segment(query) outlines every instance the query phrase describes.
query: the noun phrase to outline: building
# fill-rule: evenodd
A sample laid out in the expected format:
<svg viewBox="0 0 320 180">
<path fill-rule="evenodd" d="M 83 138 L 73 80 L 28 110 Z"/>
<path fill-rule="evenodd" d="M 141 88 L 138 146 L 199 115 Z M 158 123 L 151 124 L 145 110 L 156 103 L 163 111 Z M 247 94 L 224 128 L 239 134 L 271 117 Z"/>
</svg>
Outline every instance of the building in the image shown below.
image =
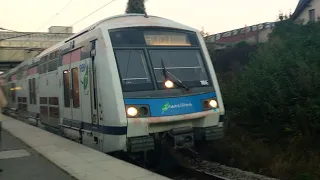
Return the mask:
<svg viewBox="0 0 320 180">
<path fill-rule="evenodd" d="M 272 31 L 275 26 L 275 22 L 265 22 L 267 23 L 263 23 L 232 30 L 220 33 L 207 36 L 204 38 L 206 42 L 211 43 L 217 44 L 220 46 L 216 46 L 220 49 L 222 49 L 228 46 L 228 45 L 232 45 L 243 41 L 248 43 L 249 44 L 254 44 L 266 42 L 268 40 L 268 36 Z"/>
<path fill-rule="evenodd" d="M 37 55 L 44 50 L 50 47 L 58 42 L 63 40 L 67 38 L 72 35 L 72 27 L 53 26 L 49 28 L 48 32 L 20 32 L 4 31 L 0 31 L 0 71 L 4 71 L 8 69 L 13 67 L 23 61 L 31 58 Z"/>
<path fill-rule="evenodd" d="M 298 4 L 294 12 L 291 17 L 294 21 L 303 23 L 304 24 L 305 24 L 310 21 L 314 22 L 315 21 L 319 20 L 320 16 L 320 1 L 318 0 L 299 0 Z"/>
</svg>

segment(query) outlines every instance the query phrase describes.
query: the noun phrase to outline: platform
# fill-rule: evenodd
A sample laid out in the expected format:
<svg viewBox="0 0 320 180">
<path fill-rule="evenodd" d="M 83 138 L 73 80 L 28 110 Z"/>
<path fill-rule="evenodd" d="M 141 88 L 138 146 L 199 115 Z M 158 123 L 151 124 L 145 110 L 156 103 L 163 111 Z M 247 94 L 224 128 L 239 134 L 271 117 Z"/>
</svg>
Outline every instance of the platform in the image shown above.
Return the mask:
<svg viewBox="0 0 320 180">
<path fill-rule="evenodd" d="M 168 180 L 170 179 L 160 175 L 131 164 L 90 148 L 51 133 L 20 121 L 7 116 L 3 116 L 2 127 L 5 131 L 7 131 L 22 141 L 32 149 L 31 150 L 16 152 L 22 154 L 19 156 L 27 156 L 33 150 L 40 154 L 58 167 L 67 173 L 58 170 L 56 172 L 61 174 L 59 177 L 54 179 L 68 180 L 72 177 L 79 180 L 100 180 L 104 179 L 109 180 Z M 19 149 L 29 149 L 25 147 Z M 49 172 L 47 176 L 51 176 Z"/>
<path fill-rule="evenodd" d="M 76 180 L 72 176 L 65 172 L 45 158 L 21 141 L 6 131 L 4 129 L 1 133 L 2 137 L 0 143 L 0 167 L 3 171 L 0 174 L 0 180 L 58 180 Z"/>
</svg>

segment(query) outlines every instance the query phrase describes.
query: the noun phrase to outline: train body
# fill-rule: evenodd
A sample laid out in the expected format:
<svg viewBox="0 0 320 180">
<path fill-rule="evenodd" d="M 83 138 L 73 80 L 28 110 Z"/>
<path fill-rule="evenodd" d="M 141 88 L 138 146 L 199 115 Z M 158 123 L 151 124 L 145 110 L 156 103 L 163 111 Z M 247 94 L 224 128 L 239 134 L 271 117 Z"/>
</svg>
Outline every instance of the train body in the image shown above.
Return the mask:
<svg viewBox="0 0 320 180">
<path fill-rule="evenodd" d="M 15 113 L 38 126 L 42 126 L 54 128 L 64 136 L 77 141 L 85 145 L 106 153 L 119 151 L 130 152 L 143 152 L 155 149 L 156 145 L 166 136 L 174 147 L 193 147 L 196 141 L 207 141 L 222 137 L 224 107 L 216 75 L 204 41 L 200 34 L 197 30 L 167 19 L 154 16 L 131 14 L 125 14 L 104 19 L 44 51 L 34 58 L 25 61 L 2 75 L 4 82 L 3 88 L 8 99 L 8 106 L 4 109 L 8 113 Z"/>
</svg>

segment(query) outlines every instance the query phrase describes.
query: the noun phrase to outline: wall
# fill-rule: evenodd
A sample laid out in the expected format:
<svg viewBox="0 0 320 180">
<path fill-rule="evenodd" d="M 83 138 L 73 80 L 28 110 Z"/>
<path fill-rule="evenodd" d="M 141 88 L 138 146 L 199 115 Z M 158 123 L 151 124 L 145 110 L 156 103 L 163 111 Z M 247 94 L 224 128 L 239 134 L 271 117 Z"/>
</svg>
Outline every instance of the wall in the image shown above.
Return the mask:
<svg viewBox="0 0 320 180">
<path fill-rule="evenodd" d="M 227 32 L 210 35 L 204 38 L 207 43 L 214 43 L 219 44 L 221 45 L 215 49 L 223 49 L 229 45 L 235 44 L 244 41 L 248 43 L 253 45 L 254 44 L 266 42 L 268 39 L 268 35 L 272 32 L 275 25 L 274 23 L 264 23 L 252 26 L 251 26 L 230 31 Z"/>
<path fill-rule="evenodd" d="M 315 19 L 317 20 L 318 17 L 320 17 L 320 0 L 312 0 L 306 8 L 301 12 L 299 16 L 298 16 L 296 21 L 298 22 L 303 21 L 304 25 L 305 24 L 309 21 L 309 10 L 314 9 L 315 9 Z"/>
<path fill-rule="evenodd" d="M 72 35 L 71 33 L 48 33 L 38 32 L 31 34 L 28 32 L 10 32 L 0 31 L 0 39 L 8 39 L 0 41 L 0 63 L 5 61 L 10 61 L 19 62 L 33 57 L 38 54 L 43 50 L 50 47 L 58 42 L 63 40 Z M 29 36 L 22 36 L 26 34 L 30 34 Z M 12 37 L 18 37 L 16 38 L 10 38 Z"/>
</svg>

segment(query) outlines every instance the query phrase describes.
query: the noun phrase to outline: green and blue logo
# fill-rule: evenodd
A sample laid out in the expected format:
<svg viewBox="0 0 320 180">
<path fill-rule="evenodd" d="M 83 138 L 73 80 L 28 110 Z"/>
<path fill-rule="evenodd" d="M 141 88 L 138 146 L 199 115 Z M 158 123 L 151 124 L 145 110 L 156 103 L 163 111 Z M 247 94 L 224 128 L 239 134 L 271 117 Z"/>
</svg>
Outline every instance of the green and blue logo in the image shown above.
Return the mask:
<svg viewBox="0 0 320 180">
<path fill-rule="evenodd" d="M 184 103 L 174 104 L 172 105 L 168 102 L 166 102 L 162 107 L 162 114 L 164 114 L 167 110 L 171 109 L 184 108 L 188 108 L 194 106 L 190 103 Z"/>
<path fill-rule="evenodd" d="M 88 77 L 89 79 L 88 74 L 88 66 L 85 62 L 84 64 L 81 64 L 80 67 L 80 71 L 82 72 L 86 71 L 85 72 L 83 79 L 82 81 L 81 79 L 81 83 L 83 84 L 83 89 L 86 90 L 88 86 Z"/>
</svg>

